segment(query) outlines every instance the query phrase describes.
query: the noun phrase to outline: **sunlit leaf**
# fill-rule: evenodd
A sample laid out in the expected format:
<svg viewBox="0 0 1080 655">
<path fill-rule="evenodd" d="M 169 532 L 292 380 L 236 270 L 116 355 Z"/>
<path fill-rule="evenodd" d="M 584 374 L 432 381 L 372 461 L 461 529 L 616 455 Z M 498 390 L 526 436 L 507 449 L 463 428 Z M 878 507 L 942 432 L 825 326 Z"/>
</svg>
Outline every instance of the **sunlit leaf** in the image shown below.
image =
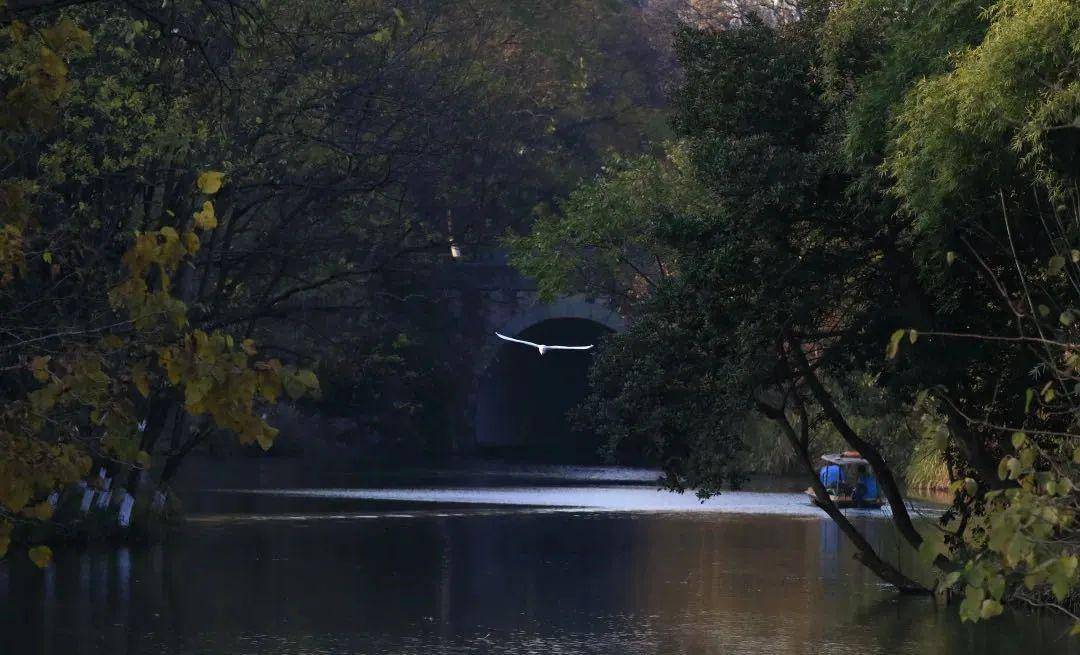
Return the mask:
<svg viewBox="0 0 1080 655">
<path fill-rule="evenodd" d="M 988 619 L 999 615 L 1003 612 L 1003 607 L 1001 603 L 992 599 L 986 599 L 981 603 L 980 616 L 984 619 Z"/>
<path fill-rule="evenodd" d="M 33 376 L 37 381 L 42 383 L 47 382 L 50 378 L 50 373 L 48 369 L 48 366 L 51 356 L 35 356 L 31 362 L 31 368 Z"/>
<path fill-rule="evenodd" d="M 194 214 L 194 219 L 196 224 L 200 229 L 207 230 L 211 230 L 217 227 L 218 224 L 212 202 L 206 201 L 203 205 L 202 210 Z"/>
<path fill-rule="evenodd" d="M 319 386 L 318 380 L 314 372 L 310 370 L 305 369 L 299 371 L 297 374 L 297 378 L 302 384 L 310 389 L 317 389 Z"/>
<path fill-rule="evenodd" d="M 894 359 L 897 355 L 900 342 L 907 330 L 899 329 L 892 333 L 886 351 L 887 359 Z"/>
<path fill-rule="evenodd" d="M 216 194 L 222 186 L 224 175 L 222 172 L 210 170 L 200 173 L 197 180 L 197 185 L 201 193 L 208 195 Z"/>
<path fill-rule="evenodd" d="M 36 566 L 43 569 L 49 566 L 52 560 L 52 552 L 50 548 L 42 545 L 30 548 L 28 552 L 29 557 Z"/>
<path fill-rule="evenodd" d="M 267 427 L 259 432 L 256 438 L 260 446 L 264 451 L 268 451 L 273 445 L 278 432 L 276 429 Z"/>
<path fill-rule="evenodd" d="M 48 501 L 43 501 L 24 511 L 24 514 L 29 517 L 44 521 L 48 520 L 53 516 L 54 508 Z"/>
<path fill-rule="evenodd" d="M 145 364 L 139 363 L 132 368 L 132 380 L 136 388 L 144 398 L 149 397 L 150 391 L 150 385 Z"/>
<path fill-rule="evenodd" d="M 187 252 L 192 255 L 199 251 L 200 245 L 200 241 L 197 235 L 191 231 L 185 231 L 182 237 L 182 241 Z"/>
<path fill-rule="evenodd" d="M 1047 269 L 1051 275 L 1055 275 L 1061 272 L 1065 265 L 1066 261 L 1064 257 L 1059 255 L 1056 255 L 1050 258 Z"/>
</svg>

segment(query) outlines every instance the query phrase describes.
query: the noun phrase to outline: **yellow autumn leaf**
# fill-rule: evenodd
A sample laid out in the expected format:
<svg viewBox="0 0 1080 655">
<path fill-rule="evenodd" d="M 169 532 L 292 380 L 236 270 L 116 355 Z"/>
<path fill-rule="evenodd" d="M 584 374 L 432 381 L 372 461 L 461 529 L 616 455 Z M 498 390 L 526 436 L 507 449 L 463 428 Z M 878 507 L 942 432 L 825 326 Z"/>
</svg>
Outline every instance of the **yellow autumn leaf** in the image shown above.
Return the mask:
<svg viewBox="0 0 1080 655">
<path fill-rule="evenodd" d="M 310 389 L 314 390 L 319 388 L 319 383 L 317 377 L 313 371 L 307 369 L 299 370 L 296 376 L 299 382 Z"/>
<path fill-rule="evenodd" d="M 212 203 L 208 201 L 204 202 L 201 212 L 194 213 L 194 219 L 197 226 L 204 230 L 210 230 L 216 228 L 218 224 Z"/>
<path fill-rule="evenodd" d="M 140 364 L 132 368 L 132 380 L 136 388 L 144 398 L 148 397 L 150 393 L 150 386 L 145 366 Z"/>
<path fill-rule="evenodd" d="M 28 26 L 24 22 L 17 20 L 13 20 L 8 28 L 11 40 L 15 43 L 20 44 L 24 42 L 26 38 L 26 34 L 28 30 Z"/>
<path fill-rule="evenodd" d="M 282 377 L 282 383 L 286 392 L 292 400 L 297 400 L 304 396 L 307 391 L 306 385 L 298 379 L 298 377 L 294 375 L 286 375 Z"/>
<path fill-rule="evenodd" d="M 199 249 L 200 245 L 200 241 L 197 235 L 191 231 L 187 231 L 182 235 L 183 243 L 189 254 L 194 255 Z"/>
<path fill-rule="evenodd" d="M 45 501 L 23 511 L 29 517 L 38 519 L 44 521 L 50 519 L 53 514 L 53 507 L 49 502 Z"/>
<path fill-rule="evenodd" d="M 35 356 L 31 362 L 31 367 L 35 380 L 43 383 L 48 381 L 50 376 L 48 368 L 48 364 L 50 360 L 50 356 Z"/>
<path fill-rule="evenodd" d="M 57 54 L 47 47 L 43 47 L 39 50 L 39 54 L 38 64 L 41 70 L 56 81 L 65 80 L 69 68 Z"/>
<path fill-rule="evenodd" d="M 276 429 L 266 427 L 257 434 L 256 438 L 260 446 L 264 451 L 268 451 L 273 446 L 275 438 L 278 432 Z"/>
<path fill-rule="evenodd" d="M 253 356 L 258 353 L 256 348 L 255 343 L 252 339 L 244 339 L 241 345 L 243 350 L 248 356 Z"/>
<path fill-rule="evenodd" d="M 223 183 L 224 173 L 217 171 L 204 171 L 198 176 L 197 185 L 199 189 L 203 194 L 210 195 L 216 194 L 220 189 Z"/>
<path fill-rule="evenodd" d="M 274 373 L 270 371 L 259 371 L 257 379 L 258 393 L 268 402 L 275 402 L 280 394 L 282 385 L 279 377 Z"/>
<path fill-rule="evenodd" d="M 1048 273 L 1052 275 L 1057 275 L 1064 269 L 1066 262 L 1065 257 L 1058 255 L 1050 257 L 1048 264 Z"/>
<path fill-rule="evenodd" d="M 91 47 L 92 40 L 89 33 L 81 28 L 68 18 L 64 18 L 55 24 L 40 31 L 41 35 L 47 46 L 58 52 L 67 53 L 80 51 L 85 52 Z"/>
<path fill-rule="evenodd" d="M 52 558 L 52 552 L 50 548 L 46 546 L 37 546 L 29 549 L 28 554 L 30 558 L 38 567 L 44 569 L 50 565 Z"/>
<path fill-rule="evenodd" d="M 1003 606 L 999 602 L 992 599 L 984 599 L 980 607 L 980 616 L 984 619 L 988 619 L 1000 615 L 1003 611 Z"/>
<path fill-rule="evenodd" d="M 900 342 L 907 331 L 908 330 L 901 329 L 894 331 L 890 338 L 886 351 L 886 355 L 888 359 L 894 359 L 897 355 Z"/>
</svg>

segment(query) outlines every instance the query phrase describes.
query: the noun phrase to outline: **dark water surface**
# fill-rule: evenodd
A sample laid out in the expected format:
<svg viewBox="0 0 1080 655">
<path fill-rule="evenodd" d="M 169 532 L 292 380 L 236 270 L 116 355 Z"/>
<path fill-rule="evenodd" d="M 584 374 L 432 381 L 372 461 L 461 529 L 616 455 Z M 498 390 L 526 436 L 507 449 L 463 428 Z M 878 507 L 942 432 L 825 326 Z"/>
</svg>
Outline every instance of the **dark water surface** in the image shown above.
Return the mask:
<svg viewBox="0 0 1080 655">
<path fill-rule="evenodd" d="M 148 548 L 59 549 L 54 567 L 42 573 L 19 557 L 0 565 L 0 654 L 112 655 L 385 654 L 501 653 L 706 654 L 769 653 L 918 655 L 1077 652 L 1062 635 L 1068 626 L 1049 616 L 1011 615 L 982 626 L 961 625 L 953 608 L 937 608 L 929 598 L 898 598 L 860 567 L 835 527 L 793 493 L 728 494 L 703 506 L 692 498 L 658 493 L 633 473 L 612 471 L 567 475 L 509 474 L 480 487 L 435 474 L 423 486 L 395 487 L 390 481 L 367 488 L 348 487 L 204 492 L 187 498 L 194 519 L 165 543 Z M 864 512 L 856 519 L 890 558 L 899 558 L 907 572 L 918 568 L 911 554 L 896 544 L 889 523 Z"/>
</svg>

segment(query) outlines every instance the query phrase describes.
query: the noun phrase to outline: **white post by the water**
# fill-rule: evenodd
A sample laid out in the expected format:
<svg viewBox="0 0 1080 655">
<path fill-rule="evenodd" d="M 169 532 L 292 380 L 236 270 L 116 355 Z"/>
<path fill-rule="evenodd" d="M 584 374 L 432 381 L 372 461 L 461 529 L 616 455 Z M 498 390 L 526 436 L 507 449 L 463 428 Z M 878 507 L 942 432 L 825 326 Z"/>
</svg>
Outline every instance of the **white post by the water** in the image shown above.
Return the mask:
<svg viewBox="0 0 1080 655">
<path fill-rule="evenodd" d="M 123 499 L 120 504 L 118 516 L 118 524 L 121 528 L 125 528 L 129 527 L 134 503 L 134 497 L 125 491 L 123 492 Z"/>
</svg>

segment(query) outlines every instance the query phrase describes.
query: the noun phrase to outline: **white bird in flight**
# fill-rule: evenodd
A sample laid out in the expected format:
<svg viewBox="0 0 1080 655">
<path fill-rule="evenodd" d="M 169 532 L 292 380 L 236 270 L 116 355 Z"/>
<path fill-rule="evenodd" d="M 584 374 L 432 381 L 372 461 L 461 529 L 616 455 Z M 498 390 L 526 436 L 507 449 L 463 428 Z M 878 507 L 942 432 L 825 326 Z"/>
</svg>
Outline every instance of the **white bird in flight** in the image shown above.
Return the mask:
<svg viewBox="0 0 1080 655">
<path fill-rule="evenodd" d="M 586 350 L 591 349 L 594 345 L 577 346 L 545 345 L 508 337 L 497 332 L 495 334 L 500 338 L 507 341 L 521 344 L 537 348 L 541 356 L 548 350 Z"/>
</svg>

